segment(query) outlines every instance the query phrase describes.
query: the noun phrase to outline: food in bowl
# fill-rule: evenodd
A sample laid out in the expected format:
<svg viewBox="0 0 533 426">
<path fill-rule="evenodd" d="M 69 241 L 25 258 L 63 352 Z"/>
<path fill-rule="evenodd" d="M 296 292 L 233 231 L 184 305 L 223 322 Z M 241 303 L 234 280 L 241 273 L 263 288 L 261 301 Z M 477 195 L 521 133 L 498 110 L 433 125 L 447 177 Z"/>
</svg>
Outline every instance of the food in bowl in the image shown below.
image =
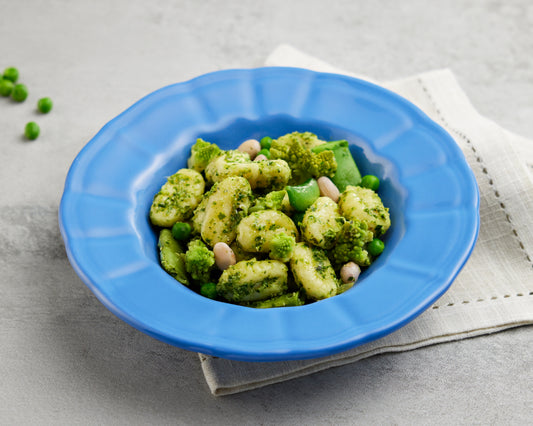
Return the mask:
<svg viewBox="0 0 533 426">
<path fill-rule="evenodd" d="M 199 138 L 192 147 L 186 166 L 170 176 L 153 199 L 149 214 L 151 222 L 159 233 L 158 247 L 161 266 L 178 281 L 208 298 L 255 308 L 298 306 L 311 303 L 343 293 L 354 285 L 362 269 L 367 269 L 384 250 L 383 236 L 391 225 L 389 210 L 378 195 L 379 179 L 371 174 L 362 177 L 345 140 L 325 141 L 310 132 L 292 132 L 273 139 L 267 135 L 260 140 L 250 139 L 241 143 L 237 149 L 223 150 L 215 144 Z"/>
</svg>

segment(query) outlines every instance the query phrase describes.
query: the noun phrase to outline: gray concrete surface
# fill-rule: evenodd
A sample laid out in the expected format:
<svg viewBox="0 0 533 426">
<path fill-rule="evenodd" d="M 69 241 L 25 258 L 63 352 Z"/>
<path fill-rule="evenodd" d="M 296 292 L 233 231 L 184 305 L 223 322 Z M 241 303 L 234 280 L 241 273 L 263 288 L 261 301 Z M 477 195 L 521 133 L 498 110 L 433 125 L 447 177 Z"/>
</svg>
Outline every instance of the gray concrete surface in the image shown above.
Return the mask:
<svg viewBox="0 0 533 426">
<path fill-rule="evenodd" d="M 533 327 L 524 327 L 496 334 L 397 354 L 380 356 L 300 379 L 221 399 L 209 395 L 196 354 L 165 345 L 127 326 L 105 309 L 75 275 L 65 256 L 57 225 L 57 209 L 67 169 L 80 148 L 108 121 L 144 95 L 164 85 L 222 68 L 259 66 L 278 43 L 288 43 L 343 68 L 385 81 L 436 68 L 450 67 L 478 110 L 508 129 L 533 139 L 533 4 L 530 0 L 492 1 L 317 1 L 123 1 L 0 1 L 0 68 L 16 64 L 31 94 L 23 105 L 0 99 L 0 375 L 0 424 L 453 424 L 530 424 L 533 407 Z M 36 142 L 25 142 L 21 136 L 26 121 L 37 120 L 43 132 Z M 52 96 L 56 107 L 47 117 L 36 114 L 33 107 L 40 96 Z"/>
</svg>

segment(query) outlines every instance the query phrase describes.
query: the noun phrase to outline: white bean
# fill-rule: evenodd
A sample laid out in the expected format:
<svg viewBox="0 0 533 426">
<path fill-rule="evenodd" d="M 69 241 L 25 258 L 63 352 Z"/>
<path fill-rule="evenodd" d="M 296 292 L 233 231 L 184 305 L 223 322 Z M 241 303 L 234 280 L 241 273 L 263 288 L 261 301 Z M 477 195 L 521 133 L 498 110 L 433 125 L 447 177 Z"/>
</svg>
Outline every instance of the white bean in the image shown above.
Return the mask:
<svg viewBox="0 0 533 426">
<path fill-rule="evenodd" d="M 355 283 L 357 280 L 361 271 L 359 266 L 356 263 L 352 262 L 348 262 L 347 264 L 343 265 L 340 271 L 340 276 L 343 283 Z"/>
<path fill-rule="evenodd" d="M 218 268 L 223 271 L 227 269 L 230 266 L 236 264 L 236 257 L 233 251 L 228 244 L 221 242 L 217 242 L 213 248 L 213 252 L 215 257 L 215 262 Z"/>
<path fill-rule="evenodd" d="M 265 161 L 269 159 L 263 154 L 259 154 L 261 155 L 257 155 L 254 160 L 256 162 L 261 161 Z"/>
<path fill-rule="evenodd" d="M 317 181 L 321 196 L 328 197 L 334 201 L 334 202 L 338 202 L 340 195 L 340 191 L 332 181 L 326 176 L 321 176 Z"/>
<path fill-rule="evenodd" d="M 251 160 L 255 160 L 254 159 L 257 155 L 261 149 L 261 147 L 260 142 L 254 139 L 249 139 L 240 144 L 238 148 L 239 151 L 244 152 L 249 154 Z"/>
</svg>

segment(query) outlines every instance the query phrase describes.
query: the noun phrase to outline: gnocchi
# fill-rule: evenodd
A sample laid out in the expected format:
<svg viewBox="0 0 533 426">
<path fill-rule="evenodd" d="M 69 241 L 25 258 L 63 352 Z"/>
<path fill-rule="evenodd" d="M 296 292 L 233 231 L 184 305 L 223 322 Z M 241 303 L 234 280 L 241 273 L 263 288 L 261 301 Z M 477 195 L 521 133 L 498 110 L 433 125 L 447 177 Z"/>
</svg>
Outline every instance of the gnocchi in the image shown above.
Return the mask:
<svg viewBox="0 0 533 426">
<path fill-rule="evenodd" d="M 190 169 L 181 169 L 166 179 L 168 180 L 162 187 L 154 199 L 150 209 L 150 216 L 151 222 L 155 225 L 163 227 L 170 227 L 176 222 L 185 220 L 191 217 L 194 210 L 201 201 L 204 193 L 205 183 L 203 176 L 197 171 Z"/>
<path fill-rule="evenodd" d="M 264 211 L 255 212 L 242 219 L 237 228 L 237 242 L 244 251 L 251 252 L 257 252 L 268 253 L 270 250 L 270 246 L 273 236 L 282 232 L 297 238 L 298 232 L 295 224 L 289 217 L 280 211 L 272 210 L 262 210 Z"/>
<path fill-rule="evenodd" d="M 347 141 L 325 142 L 309 132 L 302 133 L 294 132 L 271 142 L 276 149 L 275 160 L 268 159 L 269 154 L 256 139 L 247 139 L 238 149 L 224 150 L 199 138 L 191 150 L 187 169 L 181 169 L 171 176 L 154 197 L 149 216 L 152 223 L 160 232 L 159 245 L 161 266 L 173 277 L 205 297 L 255 308 L 298 306 L 335 296 L 349 290 L 363 272 L 386 247 L 379 238 L 391 227 L 390 215 L 376 191 L 353 182 L 339 190 L 329 177 L 334 169 L 339 177 L 343 172 L 343 167 L 349 167 L 351 174 L 344 175 L 343 181 L 349 181 L 351 176 L 360 176 L 354 160 L 345 156 L 337 164 L 338 155 L 324 155 L 319 153 L 338 148 L 339 144 L 349 153 Z M 319 189 L 311 200 L 298 200 L 305 195 L 304 186 L 311 184 Z M 312 165 L 313 177 L 304 183 L 295 183 L 295 176 L 307 176 Z M 178 233 L 177 229 L 187 229 L 187 233 Z"/>
</svg>

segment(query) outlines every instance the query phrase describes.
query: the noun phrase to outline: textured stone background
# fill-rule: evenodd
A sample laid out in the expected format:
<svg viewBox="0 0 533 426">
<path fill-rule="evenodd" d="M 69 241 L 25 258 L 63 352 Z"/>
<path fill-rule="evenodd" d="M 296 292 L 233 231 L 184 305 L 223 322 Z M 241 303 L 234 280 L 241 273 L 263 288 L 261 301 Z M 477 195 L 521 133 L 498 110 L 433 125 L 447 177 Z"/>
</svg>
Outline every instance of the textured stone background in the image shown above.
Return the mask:
<svg viewBox="0 0 533 426">
<path fill-rule="evenodd" d="M 81 148 L 108 121 L 138 99 L 159 87 L 219 69 L 260 66 L 277 44 L 288 43 L 344 69 L 385 81 L 437 68 L 451 68 L 478 111 L 512 131 L 533 139 L 533 4 L 529 0 L 503 1 L 317 1 L 123 1 L 0 1 L 0 67 L 18 66 L 31 94 L 23 105 L 0 99 L 0 416 L 0 424 L 470 424 L 524 424 L 530 422 L 533 405 L 533 327 L 528 327 L 399 354 L 383 355 L 304 378 L 229 397 L 215 398 L 209 394 L 196 354 L 165 345 L 129 327 L 108 312 L 79 280 L 66 259 L 57 224 L 57 209 L 69 165 Z M 38 120 L 43 133 L 37 141 L 28 143 L 21 136 L 26 121 Z M 55 109 L 47 116 L 38 116 L 33 109 L 37 98 L 49 95 L 55 100 Z"/>
</svg>

